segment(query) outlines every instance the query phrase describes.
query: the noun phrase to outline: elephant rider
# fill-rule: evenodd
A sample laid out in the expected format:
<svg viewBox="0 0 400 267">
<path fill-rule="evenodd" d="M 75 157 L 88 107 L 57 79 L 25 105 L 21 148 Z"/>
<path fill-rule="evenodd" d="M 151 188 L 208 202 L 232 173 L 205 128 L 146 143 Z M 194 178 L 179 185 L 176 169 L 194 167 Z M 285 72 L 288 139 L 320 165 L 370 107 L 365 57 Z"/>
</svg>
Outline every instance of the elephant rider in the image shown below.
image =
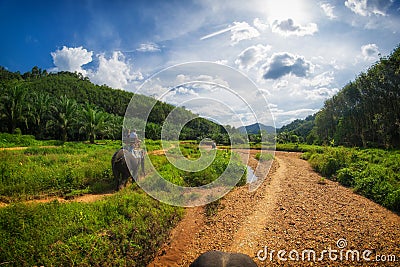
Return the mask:
<svg viewBox="0 0 400 267">
<path fill-rule="evenodd" d="M 137 132 L 136 134 L 136 130 L 132 130 L 134 131 L 130 132 L 128 138 L 130 142 L 129 142 L 132 147 L 132 149 L 138 148 L 140 147 L 140 143 L 141 141 L 138 137 Z"/>
</svg>

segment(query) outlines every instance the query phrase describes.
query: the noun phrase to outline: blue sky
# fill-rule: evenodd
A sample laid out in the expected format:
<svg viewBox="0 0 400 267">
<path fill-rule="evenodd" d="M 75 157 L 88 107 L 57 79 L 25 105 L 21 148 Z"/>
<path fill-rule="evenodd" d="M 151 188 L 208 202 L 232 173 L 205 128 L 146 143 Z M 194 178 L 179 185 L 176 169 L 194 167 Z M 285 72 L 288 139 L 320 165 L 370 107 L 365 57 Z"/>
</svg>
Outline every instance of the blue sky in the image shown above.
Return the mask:
<svg viewBox="0 0 400 267">
<path fill-rule="evenodd" d="M 400 42 L 400 1 L 382 0 L 344 0 L 340 1 L 286 0 L 251 0 L 215 1 L 209 0 L 187 1 L 34 1 L 0 0 L 1 42 L 0 65 L 12 71 L 26 72 L 36 65 L 49 71 L 69 70 L 81 72 L 94 82 L 135 92 L 145 79 L 166 67 L 190 61 L 207 61 L 223 63 L 244 73 L 252 79 L 267 100 L 278 127 L 297 118 L 303 118 L 321 108 L 325 100 L 379 59 L 379 55 L 388 55 Z"/>
</svg>

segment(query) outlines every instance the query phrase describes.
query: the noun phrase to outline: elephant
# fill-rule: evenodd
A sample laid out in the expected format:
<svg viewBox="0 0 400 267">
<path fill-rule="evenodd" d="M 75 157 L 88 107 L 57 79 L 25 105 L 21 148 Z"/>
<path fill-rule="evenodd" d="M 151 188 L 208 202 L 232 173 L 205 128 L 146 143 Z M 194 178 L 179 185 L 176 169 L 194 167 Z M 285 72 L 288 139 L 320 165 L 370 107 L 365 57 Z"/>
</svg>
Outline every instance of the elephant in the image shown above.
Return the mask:
<svg viewBox="0 0 400 267">
<path fill-rule="evenodd" d="M 209 251 L 200 255 L 194 262 L 190 264 L 190 267 L 226 267 L 230 266 L 253 267 L 257 267 L 257 265 L 248 255 L 240 253 L 231 253 L 219 251 Z"/>
<path fill-rule="evenodd" d="M 128 149 L 121 148 L 115 152 L 112 158 L 111 162 L 113 175 L 116 182 L 116 189 L 117 191 L 125 187 L 130 177 L 132 177 L 133 182 L 138 179 L 139 169 L 140 167 L 142 170 L 142 174 L 145 175 L 144 160 L 144 155 L 143 151 L 137 151 L 139 152 L 137 156 L 134 156 Z M 132 169 L 132 175 L 125 160 L 129 160 L 130 164 L 129 164 Z"/>
</svg>

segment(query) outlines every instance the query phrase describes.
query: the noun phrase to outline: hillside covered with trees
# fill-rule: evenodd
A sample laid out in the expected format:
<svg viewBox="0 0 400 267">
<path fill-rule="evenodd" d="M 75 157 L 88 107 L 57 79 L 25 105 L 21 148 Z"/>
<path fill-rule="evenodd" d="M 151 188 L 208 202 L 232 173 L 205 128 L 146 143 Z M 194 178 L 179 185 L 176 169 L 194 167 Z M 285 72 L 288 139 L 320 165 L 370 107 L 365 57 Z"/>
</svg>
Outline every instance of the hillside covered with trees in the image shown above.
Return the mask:
<svg viewBox="0 0 400 267">
<path fill-rule="evenodd" d="M 326 101 L 323 108 L 318 112 L 312 116 L 308 117 L 304 120 L 297 120 L 288 125 L 281 128 L 278 137 L 278 142 L 292 141 L 297 139 L 312 144 L 325 144 L 364 147 L 400 148 L 400 45 L 389 56 L 383 57 L 365 72 L 360 74 L 354 81 L 350 82 L 345 86 L 334 96 Z"/>
<path fill-rule="evenodd" d="M 79 140 L 89 140 L 93 143 L 95 139 L 119 139 L 122 135 L 122 124 L 126 109 L 134 94 L 126 91 L 111 88 L 105 85 L 99 86 L 90 82 L 88 78 L 84 77 L 79 73 L 62 72 L 56 73 L 50 73 L 37 67 L 32 68 L 32 71 L 23 74 L 8 71 L 4 67 L 0 67 L 0 132 L 19 133 L 33 135 L 38 139 Z M 183 118 L 193 118 L 183 129 L 180 138 L 185 139 L 201 139 L 207 137 L 212 137 L 220 142 L 225 143 L 230 142 L 224 127 L 200 117 L 183 108 L 177 108 L 179 116 Z M 145 124 L 146 138 L 155 139 L 160 139 L 162 125 L 168 115 L 175 107 L 163 102 L 157 101 L 146 122 L 138 120 L 138 124 Z M 131 106 L 137 114 L 147 109 L 154 103 L 154 99 L 143 95 L 135 95 Z M 139 132 L 142 137 L 144 133 Z"/>
</svg>

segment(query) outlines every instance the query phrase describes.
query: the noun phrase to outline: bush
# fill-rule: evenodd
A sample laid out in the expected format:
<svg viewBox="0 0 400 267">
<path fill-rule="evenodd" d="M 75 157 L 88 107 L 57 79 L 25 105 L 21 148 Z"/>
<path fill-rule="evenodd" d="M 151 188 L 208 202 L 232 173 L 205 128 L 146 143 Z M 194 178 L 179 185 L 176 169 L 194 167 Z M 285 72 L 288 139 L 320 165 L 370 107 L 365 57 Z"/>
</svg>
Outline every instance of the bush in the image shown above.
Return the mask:
<svg viewBox="0 0 400 267">
<path fill-rule="evenodd" d="M 354 187 L 356 192 L 368 198 L 369 198 L 382 205 L 386 204 L 386 199 L 391 192 L 393 192 L 393 186 L 388 182 L 386 170 L 384 167 L 374 164 L 375 165 L 370 165 L 363 171 L 360 174 L 355 180 L 355 185 Z"/>
<path fill-rule="evenodd" d="M 338 160 L 328 155 L 320 154 L 313 154 L 309 159 L 311 166 L 318 172 L 327 177 L 331 177 L 340 169 L 340 165 Z"/>
<path fill-rule="evenodd" d="M 337 181 L 341 184 L 348 187 L 353 187 L 355 183 L 355 178 L 357 177 L 357 173 L 353 170 L 349 168 L 341 168 L 337 173 Z"/>
<path fill-rule="evenodd" d="M 37 141 L 33 135 L 12 134 L 6 133 L 0 133 L 0 147 L 19 147 L 19 146 L 23 147 L 36 145 L 40 145 L 42 143 L 39 141 Z"/>
<path fill-rule="evenodd" d="M 337 179 L 338 182 L 345 186 L 354 187 L 354 191 L 382 205 L 395 211 L 400 211 L 399 203 L 400 195 L 400 151 L 389 151 L 381 149 L 361 149 L 363 150 L 338 147 L 334 148 L 326 147 L 322 153 L 319 153 L 315 150 L 310 150 L 302 156 L 308 160 L 313 168 L 324 176 Z"/>
<path fill-rule="evenodd" d="M 391 209 L 396 211 L 400 211 L 400 189 L 397 189 L 397 190 L 390 193 L 388 195 L 385 201 L 385 206 Z"/>
</svg>

